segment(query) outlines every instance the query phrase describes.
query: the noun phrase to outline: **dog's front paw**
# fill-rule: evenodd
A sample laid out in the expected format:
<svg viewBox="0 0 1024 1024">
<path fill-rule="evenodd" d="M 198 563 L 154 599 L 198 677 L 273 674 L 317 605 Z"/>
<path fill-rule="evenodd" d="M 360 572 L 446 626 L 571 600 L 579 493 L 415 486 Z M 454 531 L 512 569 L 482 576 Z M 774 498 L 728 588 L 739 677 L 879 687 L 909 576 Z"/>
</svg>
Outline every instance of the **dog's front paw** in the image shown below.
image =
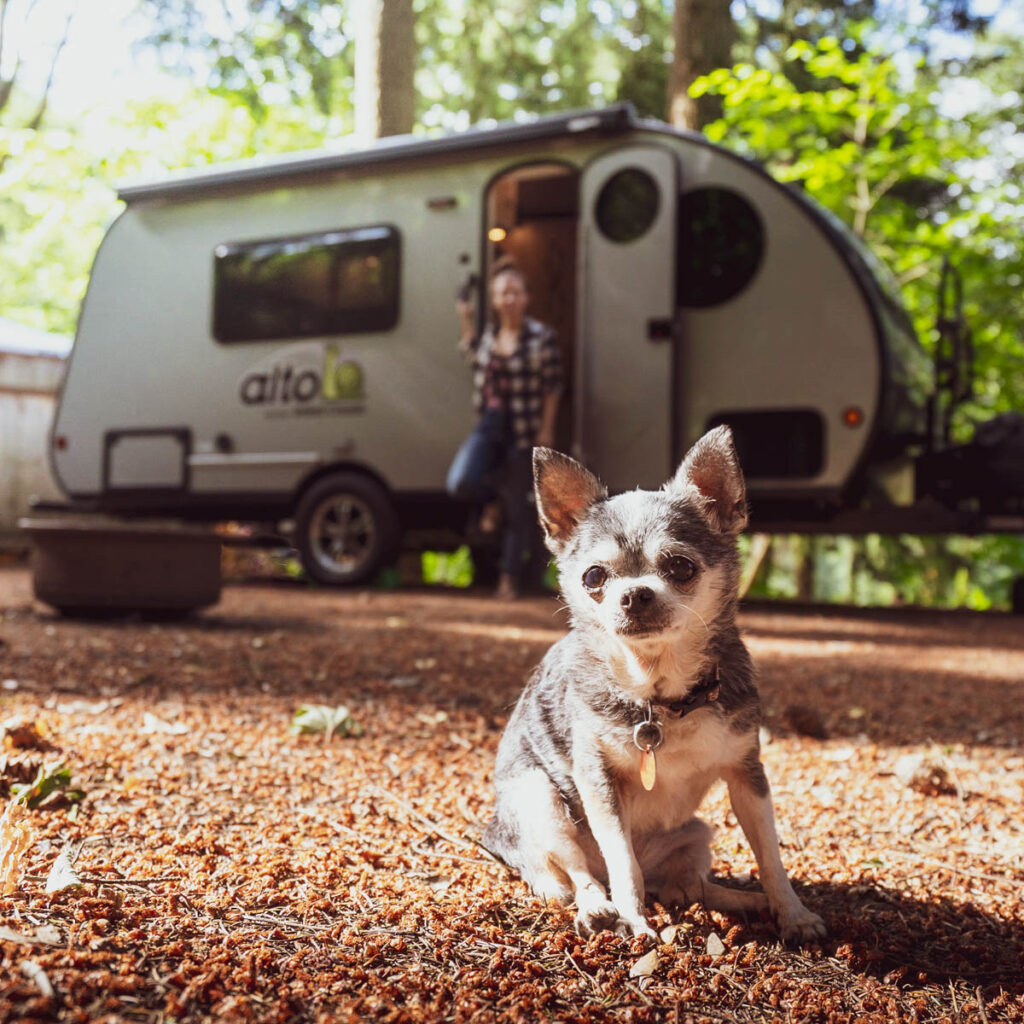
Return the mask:
<svg viewBox="0 0 1024 1024">
<path fill-rule="evenodd" d="M 780 908 L 776 914 L 776 918 L 781 937 L 786 943 L 800 944 L 823 939 L 827 933 L 827 929 L 821 917 L 809 910 L 797 901 L 795 904 Z"/>
<path fill-rule="evenodd" d="M 586 938 L 603 931 L 612 931 L 621 935 L 628 935 L 628 925 L 619 915 L 617 908 L 610 902 L 605 902 L 578 909 L 575 921 L 576 930 L 579 935 Z"/>
<path fill-rule="evenodd" d="M 657 943 L 659 939 L 657 932 L 649 926 L 645 918 L 641 917 L 635 919 L 623 919 L 633 936 L 640 937 L 644 937 Z"/>
<path fill-rule="evenodd" d="M 657 935 L 642 917 L 636 919 L 623 917 L 616 906 L 606 899 L 590 901 L 578 907 L 575 922 L 577 932 L 583 937 L 589 937 L 602 931 L 610 931 L 625 938 L 637 935 L 642 935 L 657 940 Z"/>
</svg>

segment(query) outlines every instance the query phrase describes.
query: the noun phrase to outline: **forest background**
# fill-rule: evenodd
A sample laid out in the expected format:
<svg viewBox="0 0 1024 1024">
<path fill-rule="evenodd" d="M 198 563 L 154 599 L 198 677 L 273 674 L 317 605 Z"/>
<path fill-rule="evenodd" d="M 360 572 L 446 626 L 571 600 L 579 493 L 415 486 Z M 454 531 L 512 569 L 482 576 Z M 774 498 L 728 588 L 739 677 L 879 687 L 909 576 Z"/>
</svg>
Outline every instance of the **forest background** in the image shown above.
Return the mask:
<svg viewBox="0 0 1024 1024">
<path fill-rule="evenodd" d="M 953 436 L 968 441 L 975 424 L 1000 412 L 1024 411 L 1024 6 L 1019 0 L 558 0 L 138 0 L 110 39 L 131 39 L 136 54 L 164 70 L 168 87 L 157 96 L 125 95 L 70 114 L 52 103 L 51 89 L 86 0 L 0 0 L 0 315 L 42 329 L 72 334 L 95 250 L 119 207 L 115 183 L 203 164 L 324 145 L 349 135 L 427 133 L 627 100 L 646 114 L 687 127 L 764 164 L 776 178 L 806 191 L 861 235 L 896 279 L 924 346 L 934 348 L 939 276 L 944 256 L 958 267 L 976 352 L 975 391 L 954 417 Z M 777 536 L 758 546 L 752 594 L 865 604 L 909 603 L 982 609 L 1009 607 L 1011 581 L 1024 575 L 1024 537 L 889 537 Z M 83 79 L 103 75 L 112 55 L 100 45 Z M 443 565 L 449 579 L 465 579 L 469 566 Z"/>
</svg>

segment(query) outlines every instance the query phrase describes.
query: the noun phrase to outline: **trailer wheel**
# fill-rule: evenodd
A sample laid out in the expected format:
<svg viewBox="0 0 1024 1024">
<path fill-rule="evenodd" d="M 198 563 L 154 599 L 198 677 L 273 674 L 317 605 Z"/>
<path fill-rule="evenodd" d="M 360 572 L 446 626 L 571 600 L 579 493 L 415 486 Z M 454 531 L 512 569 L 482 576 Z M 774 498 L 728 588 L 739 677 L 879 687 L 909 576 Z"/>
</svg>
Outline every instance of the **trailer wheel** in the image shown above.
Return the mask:
<svg viewBox="0 0 1024 1024">
<path fill-rule="evenodd" d="M 372 579 L 378 570 L 394 553 L 398 536 L 398 521 L 393 505 L 383 488 L 371 479 L 355 473 L 342 472 L 326 477 L 315 484 L 303 495 L 296 509 L 296 543 L 304 570 L 315 581 L 330 585 L 358 585 Z"/>
<path fill-rule="evenodd" d="M 1017 577 L 1013 582 L 1011 592 L 1011 606 L 1013 614 L 1024 616 L 1024 577 Z"/>
</svg>

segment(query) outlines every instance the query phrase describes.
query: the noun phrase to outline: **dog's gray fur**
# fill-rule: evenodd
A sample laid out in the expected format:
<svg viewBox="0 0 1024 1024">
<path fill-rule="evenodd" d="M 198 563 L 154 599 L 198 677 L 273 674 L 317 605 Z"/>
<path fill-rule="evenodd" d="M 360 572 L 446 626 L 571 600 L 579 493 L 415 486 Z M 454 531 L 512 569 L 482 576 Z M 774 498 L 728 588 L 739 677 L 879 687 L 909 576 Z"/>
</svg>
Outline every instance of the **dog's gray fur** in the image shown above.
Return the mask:
<svg viewBox="0 0 1024 1024">
<path fill-rule="evenodd" d="M 801 941 L 824 935 L 824 924 L 796 898 L 780 861 L 768 783 L 758 754 L 759 706 L 750 658 L 735 625 L 739 565 L 735 538 L 746 522 L 745 490 L 729 431 L 718 427 L 695 444 L 673 478 L 658 492 L 637 491 L 610 498 L 598 480 L 575 461 L 548 449 L 535 449 L 534 464 L 538 511 L 572 617 L 572 631 L 551 648 L 520 697 L 501 742 L 495 770 L 496 811 L 483 836 L 486 847 L 519 872 L 539 895 L 577 903 L 577 927 L 584 935 L 603 929 L 654 936 L 644 916 L 645 891 L 657 891 L 663 900 L 704 901 L 709 907 L 729 911 L 772 909 L 784 938 Z M 718 777 L 726 780 L 734 810 L 754 850 L 766 895 L 726 888 L 709 881 L 711 829 L 693 815 L 707 790 Z M 715 677 L 721 678 L 717 699 L 682 718 L 659 714 L 665 742 L 656 752 L 657 778 L 650 793 L 642 788 L 632 729 L 645 718 L 649 700 L 657 707 L 681 700 Z"/>
</svg>

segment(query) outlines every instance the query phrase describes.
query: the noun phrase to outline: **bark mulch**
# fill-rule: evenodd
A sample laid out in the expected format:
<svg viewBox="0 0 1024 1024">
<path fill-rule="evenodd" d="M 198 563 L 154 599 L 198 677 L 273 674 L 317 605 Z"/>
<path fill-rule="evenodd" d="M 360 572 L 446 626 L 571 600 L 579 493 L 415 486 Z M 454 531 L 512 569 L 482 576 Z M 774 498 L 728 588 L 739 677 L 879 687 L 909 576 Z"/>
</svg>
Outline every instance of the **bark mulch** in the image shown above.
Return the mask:
<svg viewBox="0 0 1024 1024">
<path fill-rule="evenodd" d="M 0 570 L 0 796 L 61 764 L 70 781 L 7 829 L 24 835 L 28 851 L 0 904 L 0 1021 L 737 1021 L 1024 1021 L 1024 629 L 1011 616 L 747 609 L 741 623 L 759 668 L 766 713 L 763 754 L 774 792 L 784 859 L 804 902 L 824 916 L 831 934 L 822 945 L 786 949 L 767 921 L 724 916 L 693 906 L 647 907 L 664 941 L 653 949 L 609 935 L 583 940 L 573 933 L 571 911 L 541 902 L 477 845 L 491 805 L 490 777 L 497 740 L 522 681 L 565 624 L 554 598 L 501 603 L 480 594 L 345 592 L 256 584 L 229 587 L 218 607 L 187 622 L 70 621 L 33 602 L 26 571 Z M 737 885 L 756 883 L 754 860 L 719 788 L 703 809 L 717 830 L 714 871 Z M 290 723 L 300 705 L 346 706 L 354 735 L 293 735 Z"/>
</svg>

